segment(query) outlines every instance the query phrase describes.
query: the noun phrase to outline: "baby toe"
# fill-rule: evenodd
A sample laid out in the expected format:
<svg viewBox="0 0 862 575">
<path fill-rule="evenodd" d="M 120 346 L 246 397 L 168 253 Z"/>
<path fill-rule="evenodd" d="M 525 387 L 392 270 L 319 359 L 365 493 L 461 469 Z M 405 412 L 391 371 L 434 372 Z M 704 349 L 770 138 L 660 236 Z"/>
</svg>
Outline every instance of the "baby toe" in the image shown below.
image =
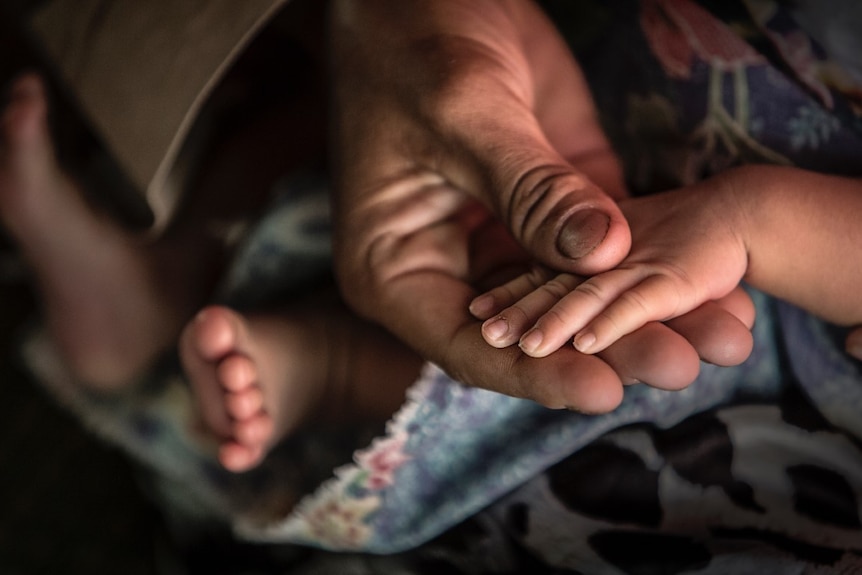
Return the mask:
<svg viewBox="0 0 862 575">
<path fill-rule="evenodd" d="M 240 392 L 248 389 L 256 384 L 257 380 L 257 371 L 253 362 L 245 356 L 240 354 L 232 354 L 221 361 L 218 368 L 218 376 L 223 388 L 230 392 Z"/>
<path fill-rule="evenodd" d="M 252 386 L 238 392 L 228 393 L 225 398 L 225 405 L 228 412 L 231 417 L 236 420 L 246 420 L 251 418 L 263 411 L 263 394 L 260 388 L 256 386 Z"/>
<path fill-rule="evenodd" d="M 244 421 L 236 422 L 234 426 L 234 436 L 238 443 L 247 446 L 262 446 L 268 443 L 273 434 L 274 428 L 274 423 L 269 415 L 264 412 L 262 412 L 257 415 Z"/>
</svg>

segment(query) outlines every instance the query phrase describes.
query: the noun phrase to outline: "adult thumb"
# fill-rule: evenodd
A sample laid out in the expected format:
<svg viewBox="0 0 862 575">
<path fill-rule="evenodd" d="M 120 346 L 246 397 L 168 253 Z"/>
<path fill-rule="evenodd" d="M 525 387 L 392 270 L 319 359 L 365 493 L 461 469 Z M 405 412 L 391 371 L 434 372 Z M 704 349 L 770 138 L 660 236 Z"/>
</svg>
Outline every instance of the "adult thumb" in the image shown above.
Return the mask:
<svg viewBox="0 0 862 575">
<path fill-rule="evenodd" d="M 621 166 L 598 120 L 599 115 L 582 71 L 565 43 L 543 12 L 530 2 L 521 6 L 523 21 L 530 23 L 521 29 L 529 49 L 523 53 L 533 83 L 529 105 L 518 105 L 516 91 L 503 92 L 500 97 L 509 100 L 500 108 L 510 110 L 505 123 L 515 133 L 501 144 L 509 149 L 494 150 L 493 134 L 484 142 L 477 142 L 480 148 L 493 151 L 481 158 L 497 182 L 496 201 L 514 234 L 535 257 L 554 268 L 587 275 L 612 268 L 624 258 L 630 249 L 631 239 L 628 225 L 614 200 L 626 196 Z M 490 135 L 480 133 L 480 140 Z"/>
<path fill-rule="evenodd" d="M 473 157 L 485 174 L 487 199 L 519 243 L 539 261 L 557 270 L 589 275 L 610 269 L 623 260 L 632 245 L 628 223 L 614 200 L 586 173 L 567 162 L 547 141 L 535 123 L 532 129 L 504 135 L 498 130 L 485 133 L 474 132 L 474 150 L 483 150 Z M 484 137 L 493 138 L 493 144 L 486 147 L 477 142 Z"/>
<path fill-rule="evenodd" d="M 438 101 L 431 118 L 442 124 L 456 162 L 469 162 L 460 173 L 468 177 L 464 189 L 481 193 L 520 244 L 539 261 L 555 269 L 588 275 L 611 269 L 627 255 L 631 244 L 630 228 L 612 196 L 619 198 L 625 194 L 620 165 L 603 131 L 586 80 L 564 42 L 538 8 L 531 3 L 517 4 L 521 10 L 520 21 L 529 23 L 518 32 L 526 36 L 523 44 L 531 46 L 517 57 L 502 49 L 498 58 L 487 57 L 488 51 L 482 51 L 472 67 L 463 53 L 451 60 L 461 64 L 461 75 L 452 73 L 454 89 L 448 90 L 449 99 Z"/>
</svg>

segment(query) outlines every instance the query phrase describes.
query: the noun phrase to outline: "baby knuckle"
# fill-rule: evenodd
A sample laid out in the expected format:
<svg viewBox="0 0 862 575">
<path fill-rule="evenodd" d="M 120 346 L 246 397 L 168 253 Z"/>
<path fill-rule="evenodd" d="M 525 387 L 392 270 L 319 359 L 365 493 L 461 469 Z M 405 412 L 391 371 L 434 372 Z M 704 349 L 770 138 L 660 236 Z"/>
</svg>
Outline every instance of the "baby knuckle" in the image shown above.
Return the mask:
<svg viewBox="0 0 862 575">
<path fill-rule="evenodd" d="M 537 322 L 537 327 L 548 331 L 567 326 L 571 320 L 571 318 L 559 308 L 553 307 L 540 318 Z"/>
<path fill-rule="evenodd" d="M 640 289 L 634 288 L 634 289 L 624 292 L 619 299 L 621 303 L 626 309 L 642 315 L 651 315 L 655 310 L 651 299 L 645 296 Z"/>
<path fill-rule="evenodd" d="M 501 315 L 506 317 L 511 324 L 518 325 L 522 325 L 529 321 L 530 314 L 518 302 L 502 311 Z"/>
<path fill-rule="evenodd" d="M 561 299 L 567 295 L 572 291 L 572 285 L 563 278 L 559 276 L 549 280 L 541 286 L 541 289 L 546 292 L 552 297 L 557 300 Z"/>
<path fill-rule="evenodd" d="M 523 276 L 528 285 L 534 290 L 539 288 L 549 280 L 551 276 L 551 271 L 542 266 L 535 265 Z"/>
<path fill-rule="evenodd" d="M 699 293 L 699 289 L 691 280 L 689 276 L 685 275 L 661 275 L 654 278 L 655 289 L 660 291 L 664 295 L 661 300 L 661 307 L 667 312 L 667 316 L 660 319 L 668 319 L 671 317 L 675 317 L 688 310 L 686 302 L 692 299 L 688 296 Z M 693 299 L 697 300 L 697 295 Z"/>
<path fill-rule="evenodd" d="M 575 287 L 574 290 L 578 294 L 587 298 L 603 302 L 607 299 L 606 290 L 597 282 L 588 280 Z"/>
</svg>

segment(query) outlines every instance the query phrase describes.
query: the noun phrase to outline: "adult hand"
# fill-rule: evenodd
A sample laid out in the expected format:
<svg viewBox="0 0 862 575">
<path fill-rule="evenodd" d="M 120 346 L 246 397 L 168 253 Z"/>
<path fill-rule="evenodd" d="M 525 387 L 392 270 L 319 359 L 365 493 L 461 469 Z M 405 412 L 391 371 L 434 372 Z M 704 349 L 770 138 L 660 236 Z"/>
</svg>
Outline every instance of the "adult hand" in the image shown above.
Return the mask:
<svg viewBox="0 0 862 575">
<path fill-rule="evenodd" d="M 716 335 L 735 344 L 744 360 L 750 335 L 745 325 L 714 303 L 693 314 L 677 333 L 655 322 L 591 358 L 566 348 L 542 360 L 526 357 L 516 349 L 496 350 L 482 340 L 479 324 L 467 311 L 475 289 L 492 272 L 526 261 L 519 244 L 546 266 L 586 275 L 614 267 L 630 248 L 629 228 L 610 194 L 623 191 L 617 163 L 596 121 L 595 111 L 580 73 L 555 31 L 531 2 L 499 0 L 335 0 L 332 24 L 334 81 L 336 268 L 345 298 L 359 313 L 378 321 L 461 382 L 539 401 L 543 405 L 599 412 L 614 408 L 622 397 L 622 381 L 660 379 L 670 388 L 690 383 L 697 371 L 697 352 L 685 338 L 697 341 L 706 321 L 718 320 Z"/>
</svg>

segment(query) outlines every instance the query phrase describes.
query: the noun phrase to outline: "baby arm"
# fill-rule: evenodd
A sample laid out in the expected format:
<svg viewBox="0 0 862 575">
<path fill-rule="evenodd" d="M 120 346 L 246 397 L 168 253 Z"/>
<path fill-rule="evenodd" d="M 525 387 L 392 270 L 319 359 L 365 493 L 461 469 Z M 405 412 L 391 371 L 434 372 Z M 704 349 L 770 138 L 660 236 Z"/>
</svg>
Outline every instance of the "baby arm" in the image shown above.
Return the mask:
<svg viewBox="0 0 862 575">
<path fill-rule="evenodd" d="M 828 176 L 785 167 L 755 166 L 735 169 L 692 187 L 621 203 L 632 229 L 633 249 L 619 267 L 586 280 L 567 274 L 555 275 L 541 269 L 476 298 L 470 308 L 479 319 L 488 319 L 483 326 L 483 335 L 490 344 L 500 348 L 518 342 L 526 354 L 542 358 L 574 338 L 575 347 L 586 354 L 600 351 L 615 340 L 650 321 L 666 321 L 730 293 L 743 278 L 753 286 L 798 305 L 830 321 L 851 325 L 862 323 L 862 309 L 857 292 L 862 280 L 862 228 L 857 224 L 862 213 L 862 183 L 853 179 Z"/>
</svg>

